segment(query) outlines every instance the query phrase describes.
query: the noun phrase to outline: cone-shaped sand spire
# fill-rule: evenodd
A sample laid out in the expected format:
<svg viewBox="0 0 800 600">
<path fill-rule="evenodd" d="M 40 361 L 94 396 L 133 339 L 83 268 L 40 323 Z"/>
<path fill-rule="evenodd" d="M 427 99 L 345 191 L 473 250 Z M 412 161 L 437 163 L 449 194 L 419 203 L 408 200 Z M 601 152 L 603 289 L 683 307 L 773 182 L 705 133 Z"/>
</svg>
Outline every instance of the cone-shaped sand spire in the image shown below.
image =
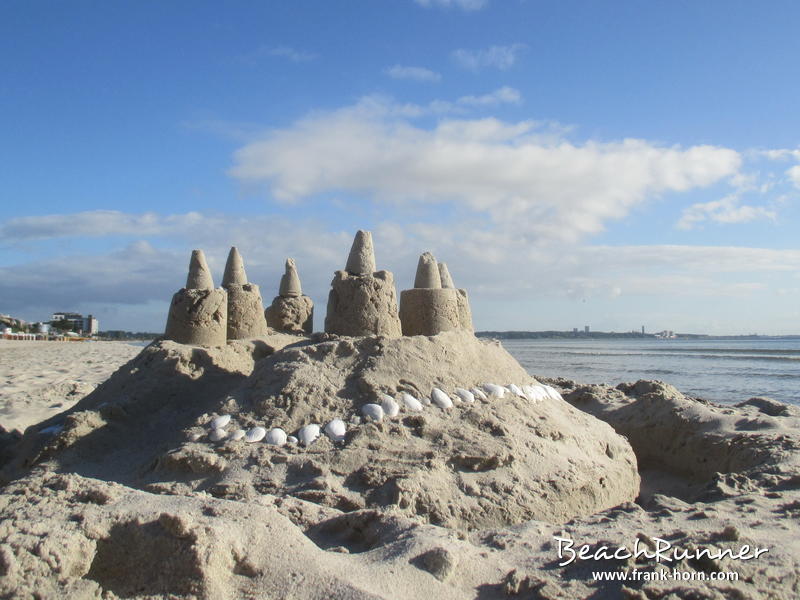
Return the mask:
<svg viewBox="0 0 800 600">
<path fill-rule="evenodd" d="M 420 257 L 415 278 L 414 288 L 402 291 L 400 297 L 400 308 L 399 312 L 403 335 L 422 335 L 431 336 L 442 332 L 460 328 L 457 290 L 452 288 L 452 282 L 445 264 L 442 272 L 431 252 L 425 252 Z M 446 274 L 450 288 L 443 285 L 442 273 Z"/>
<path fill-rule="evenodd" d="M 288 258 L 285 265 L 285 272 L 280 281 L 279 296 L 284 297 L 297 297 L 302 295 L 302 289 L 298 273 L 296 267 L 294 259 Z"/>
<path fill-rule="evenodd" d="M 290 333 L 311 333 L 313 329 L 313 301 L 309 297 L 302 294 L 302 288 L 294 259 L 288 258 L 285 265 L 285 272 L 280 281 L 279 294 L 273 301 L 271 305 L 265 312 L 266 321 L 268 326 L 278 331 Z"/>
<path fill-rule="evenodd" d="M 195 248 L 192 252 L 186 286 L 185 289 L 210 290 L 214 288 L 212 277 L 203 251 Z"/>
<path fill-rule="evenodd" d="M 417 268 L 414 286 L 416 288 L 439 288 L 443 287 L 441 283 L 441 277 L 436 260 L 431 253 L 425 252 L 420 257 Z"/>
<path fill-rule="evenodd" d="M 447 266 L 445 262 L 439 262 L 438 267 L 440 276 L 441 286 L 443 288 L 455 288 L 455 286 Z"/>
<path fill-rule="evenodd" d="M 231 247 L 227 260 L 222 282 L 223 287 L 233 284 L 242 285 L 248 282 L 241 255 L 236 247 Z"/>
<path fill-rule="evenodd" d="M 374 336 L 397 337 L 401 335 L 400 322 L 397 313 L 396 293 L 392 274 L 387 271 L 377 271 L 376 266 L 371 233 L 359 230 L 356 235 L 344 271 L 336 271 L 331 285 L 325 322 L 325 332 L 333 334 L 351 336 Z"/>
<path fill-rule="evenodd" d="M 368 231 L 359 230 L 356 235 L 349 254 L 345 270 L 351 274 L 371 274 L 376 271 L 376 264 L 371 233 Z"/>
<path fill-rule="evenodd" d="M 169 311 L 165 331 L 165 338 L 179 343 L 206 346 L 220 346 L 226 344 L 227 314 L 227 292 L 223 289 L 214 289 L 211 276 L 203 251 L 195 249 L 192 253 L 186 287 L 174 294 Z"/>
<path fill-rule="evenodd" d="M 232 247 L 229 254 L 223 279 L 223 286 L 227 291 L 228 295 L 227 312 L 227 340 L 247 339 L 265 336 L 268 332 L 259 287 L 248 282 L 241 254 L 236 247 Z"/>
</svg>

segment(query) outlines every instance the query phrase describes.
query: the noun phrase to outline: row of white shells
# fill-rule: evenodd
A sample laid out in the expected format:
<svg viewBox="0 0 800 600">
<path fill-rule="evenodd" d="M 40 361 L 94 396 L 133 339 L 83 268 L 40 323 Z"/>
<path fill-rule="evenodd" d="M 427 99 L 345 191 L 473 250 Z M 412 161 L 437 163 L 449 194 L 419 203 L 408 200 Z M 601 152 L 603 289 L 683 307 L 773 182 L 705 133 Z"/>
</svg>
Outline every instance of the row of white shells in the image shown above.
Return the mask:
<svg viewBox="0 0 800 600">
<path fill-rule="evenodd" d="M 365 404 L 361 408 L 362 416 L 368 421 L 380 422 L 384 417 L 393 418 L 398 416 L 401 410 L 401 404 L 408 412 L 420 412 L 424 410 L 424 406 L 432 404 L 443 409 L 453 408 L 454 402 L 474 403 L 476 398 L 485 401 L 495 398 L 502 398 L 509 393 L 526 399 L 531 402 L 538 402 L 547 398 L 561 400 L 560 394 L 553 387 L 546 385 L 522 385 L 510 384 L 506 386 L 491 383 L 487 383 L 471 389 L 456 388 L 452 397 L 439 388 L 433 388 L 429 398 L 418 399 L 406 392 L 401 392 L 399 396 L 400 403 L 386 393 L 381 395 L 380 404 L 374 403 Z M 343 440 L 347 429 L 344 420 L 334 419 L 322 428 L 317 424 L 309 424 L 299 429 L 296 437 L 289 435 L 281 428 L 266 429 L 260 426 L 255 426 L 247 431 L 240 429 L 229 432 L 225 429 L 230 423 L 231 415 L 222 415 L 210 420 L 209 440 L 213 442 L 243 440 L 249 443 L 259 442 L 263 440 L 272 445 L 280 446 L 299 443 L 306 447 L 310 445 L 324 433 L 335 443 Z"/>
</svg>

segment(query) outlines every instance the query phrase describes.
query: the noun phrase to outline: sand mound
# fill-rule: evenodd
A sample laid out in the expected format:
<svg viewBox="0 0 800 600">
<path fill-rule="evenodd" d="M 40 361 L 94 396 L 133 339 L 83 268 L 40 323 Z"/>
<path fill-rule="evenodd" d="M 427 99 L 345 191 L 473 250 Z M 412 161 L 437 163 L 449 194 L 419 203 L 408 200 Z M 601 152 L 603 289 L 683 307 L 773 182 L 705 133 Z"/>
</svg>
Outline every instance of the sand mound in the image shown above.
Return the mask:
<svg viewBox="0 0 800 600">
<path fill-rule="evenodd" d="M 800 448 L 794 435 L 800 432 L 800 409 L 765 398 L 752 398 L 733 406 L 721 406 L 685 396 L 671 385 L 658 381 L 642 381 L 620 384 L 614 388 L 604 385 L 581 385 L 561 380 L 562 386 L 568 388 L 563 397 L 575 406 L 609 423 L 631 443 L 644 476 L 655 474 L 660 481 L 646 481 L 646 487 L 653 487 L 688 500 L 716 500 L 748 491 L 779 486 L 800 487 L 800 455 L 791 451 Z"/>
<path fill-rule="evenodd" d="M 358 419 L 363 404 L 379 401 L 379 394 L 429 396 L 433 386 L 452 394 L 456 387 L 468 388 L 484 382 L 527 384 L 535 382 L 498 343 L 481 341 L 466 332 L 450 332 L 427 338 L 340 338 L 328 335 L 230 344 L 223 348 L 199 349 L 164 341 L 151 346 L 60 421 L 42 425 L 51 435 L 31 433 L 23 442 L 26 448 L 13 467 L 39 464 L 165 493 L 207 492 L 221 498 L 244 500 L 266 493 L 291 496 L 346 511 L 377 507 L 448 527 L 475 528 L 516 523 L 535 518 L 558 523 L 636 498 L 639 486 L 635 457 L 628 443 L 607 425 L 552 397 L 536 402 L 509 393 L 503 398 L 456 404 L 448 410 L 427 405 L 421 413 L 401 412 L 399 417 L 376 423 Z M 212 414 L 231 414 L 227 431 L 255 426 L 280 427 L 291 434 L 310 422 L 323 426 L 335 417 L 347 422 L 346 438 L 334 444 L 324 435 L 308 448 L 233 441 L 212 444 L 206 436 Z"/>
</svg>

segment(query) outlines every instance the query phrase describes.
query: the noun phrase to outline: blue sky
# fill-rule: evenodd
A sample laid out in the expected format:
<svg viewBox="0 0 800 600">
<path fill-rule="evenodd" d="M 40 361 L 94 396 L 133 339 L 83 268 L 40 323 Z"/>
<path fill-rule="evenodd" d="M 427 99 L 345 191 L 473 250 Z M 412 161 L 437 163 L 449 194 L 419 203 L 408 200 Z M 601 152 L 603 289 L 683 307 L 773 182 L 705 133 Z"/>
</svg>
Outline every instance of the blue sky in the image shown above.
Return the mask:
<svg viewBox="0 0 800 600">
<path fill-rule="evenodd" d="M 345 2 L 10 2 L 0 7 L 0 311 L 36 321 L 59 309 L 95 313 L 104 328 L 161 331 L 170 295 L 182 285 L 191 248 L 205 248 L 218 281 L 228 247 L 237 244 L 267 303 L 275 293 L 285 257 L 296 258 L 305 290 L 317 304 L 317 328 L 321 328 L 329 281 L 343 264 L 355 229 L 373 230 L 379 267 L 394 271 L 398 290 L 411 286 L 417 255 L 428 249 L 449 264 L 457 284 L 469 289 L 478 329 L 637 329 L 729 333 L 800 333 L 800 208 L 800 43 L 796 31 L 800 8 L 796 2 L 617 2 L 505 0 L 356 0 Z"/>
</svg>

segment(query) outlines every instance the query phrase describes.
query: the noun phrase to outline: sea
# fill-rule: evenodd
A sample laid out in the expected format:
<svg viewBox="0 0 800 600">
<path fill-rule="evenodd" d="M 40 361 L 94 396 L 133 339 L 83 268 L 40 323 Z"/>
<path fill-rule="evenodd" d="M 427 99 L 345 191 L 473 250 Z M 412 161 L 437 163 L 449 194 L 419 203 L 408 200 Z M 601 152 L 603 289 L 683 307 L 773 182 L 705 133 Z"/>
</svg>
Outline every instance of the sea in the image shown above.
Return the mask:
<svg viewBox="0 0 800 600">
<path fill-rule="evenodd" d="M 501 340 L 504 347 L 534 376 L 563 377 L 583 383 L 604 383 L 612 385 L 642 379 L 663 381 L 672 384 L 685 394 L 720 403 L 737 403 L 755 396 L 767 397 L 800 406 L 800 339 L 626 339 L 549 339 Z"/>
</svg>

